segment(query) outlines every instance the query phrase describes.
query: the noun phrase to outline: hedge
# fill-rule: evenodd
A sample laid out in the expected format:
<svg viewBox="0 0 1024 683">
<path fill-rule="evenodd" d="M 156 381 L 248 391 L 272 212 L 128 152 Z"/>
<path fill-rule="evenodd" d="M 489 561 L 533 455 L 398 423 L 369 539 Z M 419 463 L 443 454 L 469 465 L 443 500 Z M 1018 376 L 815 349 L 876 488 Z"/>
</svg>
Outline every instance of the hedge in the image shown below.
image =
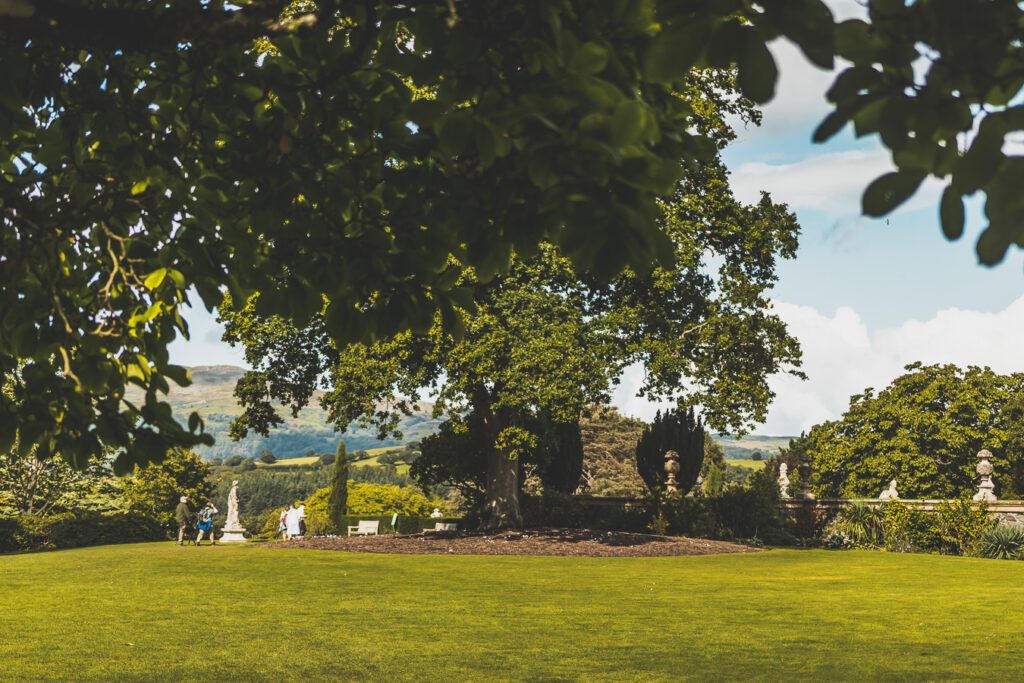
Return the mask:
<svg viewBox="0 0 1024 683">
<path fill-rule="evenodd" d="M 0 552 L 37 549 L 67 548 L 120 543 L 166 540 L 169 534 L 157 519 L 138 513 L 103 513 L 91 511 L 78 511 L 58 514 L 46 517 L 26 516 L 10 518 L 0 518 Z"/>
</svg>

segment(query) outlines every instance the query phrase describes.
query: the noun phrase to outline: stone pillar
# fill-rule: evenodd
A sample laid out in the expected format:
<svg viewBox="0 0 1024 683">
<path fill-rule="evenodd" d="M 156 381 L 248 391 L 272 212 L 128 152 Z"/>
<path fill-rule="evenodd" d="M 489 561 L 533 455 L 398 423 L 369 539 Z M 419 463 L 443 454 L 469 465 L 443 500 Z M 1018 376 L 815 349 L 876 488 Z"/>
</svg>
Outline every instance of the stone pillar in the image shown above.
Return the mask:
<svg viewBox="0 0 1024 683">
<path fill-rule="evenodd" d="M 668 476 L 666 484 L 666 492 L 671 495 L 678 494 L 678 484 L 676 476 L 680 469 L 678 461 L 678 454 L 674 451 L 670 450 L 665 453 L 665 463 L 664 468 Z"/>
<path fill-rule="evenodd" d="M 798 497 L 805 500 L 815 500 L 814 494 L 810 492 L 811 460 L 810 456 L 805 453 L 800 456 L 800 464 L 798 469 L 800 476 L 801 492 Z"/>
<path fill-rule="evenodd" d="M 986 449 L 982 449 L 976 456 L 979 461 L 975 469 L 981 477 L 978 491 L 973 498 L 976 501 L 994 502 L 998 499 L 994 494 L 994 484 L 991 476 L 994 470 L 993 466 L 990 461 L 992 454 Z"/>
</svg>

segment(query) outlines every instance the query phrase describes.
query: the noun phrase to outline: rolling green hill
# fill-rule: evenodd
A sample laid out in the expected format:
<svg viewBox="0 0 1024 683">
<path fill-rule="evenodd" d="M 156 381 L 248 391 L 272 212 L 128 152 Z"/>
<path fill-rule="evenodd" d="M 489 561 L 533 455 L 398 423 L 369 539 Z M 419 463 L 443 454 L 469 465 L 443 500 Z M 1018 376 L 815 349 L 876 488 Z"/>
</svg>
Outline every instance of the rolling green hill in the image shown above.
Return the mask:
<svg viewBox="0 0 1024 683">
<path fill-rule="evenodd" d="M 790 439 L 795 438 L 790 436 L 766 436 L 754 434 L 750 434 L 737 439 L 731 436 L 712 436 L 715 440 L 724 450 L 726 459 L 733 460 L 748 460 L 755 451 L 760 452 L 765 459 L 777 454 L 779 448 L 788 447 Z"/>
<path fill-rule="evenodd" d="M 300 457 L 311 449 L 318 453 L 336 451 L 339 437 L 343 439 L 349 452 L 360 449 L 368 450 L 385 446 L 397 446 L 401 443 L 392 439 L 379 441 L 374 430 L 361 429 L 353 425 L 344 435 L 335 432 L 332 425 L 325 424 L 326 414 L 315 400 L 294 419 L 286 408 L 279 411 L 286 423 L 271 432 L 267 439 L 251 434 L 240 442 L 233 442 L 228 436 L 228 428 L 231 422 L 241 411 L 233 394 L 235 382 L 244 373 L 243 369 L 232 366 L 219 365 L 215 366 L 198 366 L 190 368 L 193 384 L 185 388 L 173 386 L 167 397 L 177 419 L 184 424 L 192 411 L 198 412 L 205 422 L 206 430 L 216 438 L 215 446 L 195 449 L 206 459 L 240 454 L 244 457 L 258 456 L 263 449 L 270 449 L 279 460 Z M 418 440 L 435 431 L 440 421 L 429 416 L 432 404 L 422 402 L 420 412 L 402 420 L 401 427 L 405 440 Z M 140 396 L 129 393 L 129 397 L 137 400 Z"/>
</svg>

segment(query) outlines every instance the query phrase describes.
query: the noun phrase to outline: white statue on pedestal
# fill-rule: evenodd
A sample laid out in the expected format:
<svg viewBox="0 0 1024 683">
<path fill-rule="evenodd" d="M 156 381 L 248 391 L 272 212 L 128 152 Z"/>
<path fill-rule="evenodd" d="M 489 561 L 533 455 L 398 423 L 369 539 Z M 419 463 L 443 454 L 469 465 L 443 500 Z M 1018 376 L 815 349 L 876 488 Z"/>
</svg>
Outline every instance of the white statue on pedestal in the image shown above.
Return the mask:
<svg viewBox="0 0 1024 683">
<path fill-rule="evenodd" d="M 220 540 L 222 543 L 235 542 L 245 542 L 244 534 L 245 530 L 240 523 L 239 516 L 238 480 L 234 480 L 228 496 L 228 505 L 227 520 L 222 530 L 223 534 Z"/>
<path fill-rule="evenodd" d="M 779 465 L 779 475 L 778 482 L 780 493 L 780 497 L 783 499 L 788 499 L 791 497 L 788 490 L 790 483 L 788 476 L 788 464 L 784 462 Z"/>
</svg>

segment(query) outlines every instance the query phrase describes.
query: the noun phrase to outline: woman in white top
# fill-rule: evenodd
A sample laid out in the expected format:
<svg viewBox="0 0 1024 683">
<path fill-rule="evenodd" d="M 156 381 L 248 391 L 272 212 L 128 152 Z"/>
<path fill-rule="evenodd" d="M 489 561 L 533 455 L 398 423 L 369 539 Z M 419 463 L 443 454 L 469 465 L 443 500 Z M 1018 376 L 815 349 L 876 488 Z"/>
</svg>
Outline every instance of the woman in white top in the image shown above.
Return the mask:
<svg viewBox="0 0 1024 683">
<path fill-rule="evenodd" d="M 286 517 L 286 531 L 289 538 L 290 539 L 301 535 L 300 520 L 305 517 L 304 510 L 300 508 L 298 503 L 294 503 L 292 508 L 288 510 Z"/>
</svg>

